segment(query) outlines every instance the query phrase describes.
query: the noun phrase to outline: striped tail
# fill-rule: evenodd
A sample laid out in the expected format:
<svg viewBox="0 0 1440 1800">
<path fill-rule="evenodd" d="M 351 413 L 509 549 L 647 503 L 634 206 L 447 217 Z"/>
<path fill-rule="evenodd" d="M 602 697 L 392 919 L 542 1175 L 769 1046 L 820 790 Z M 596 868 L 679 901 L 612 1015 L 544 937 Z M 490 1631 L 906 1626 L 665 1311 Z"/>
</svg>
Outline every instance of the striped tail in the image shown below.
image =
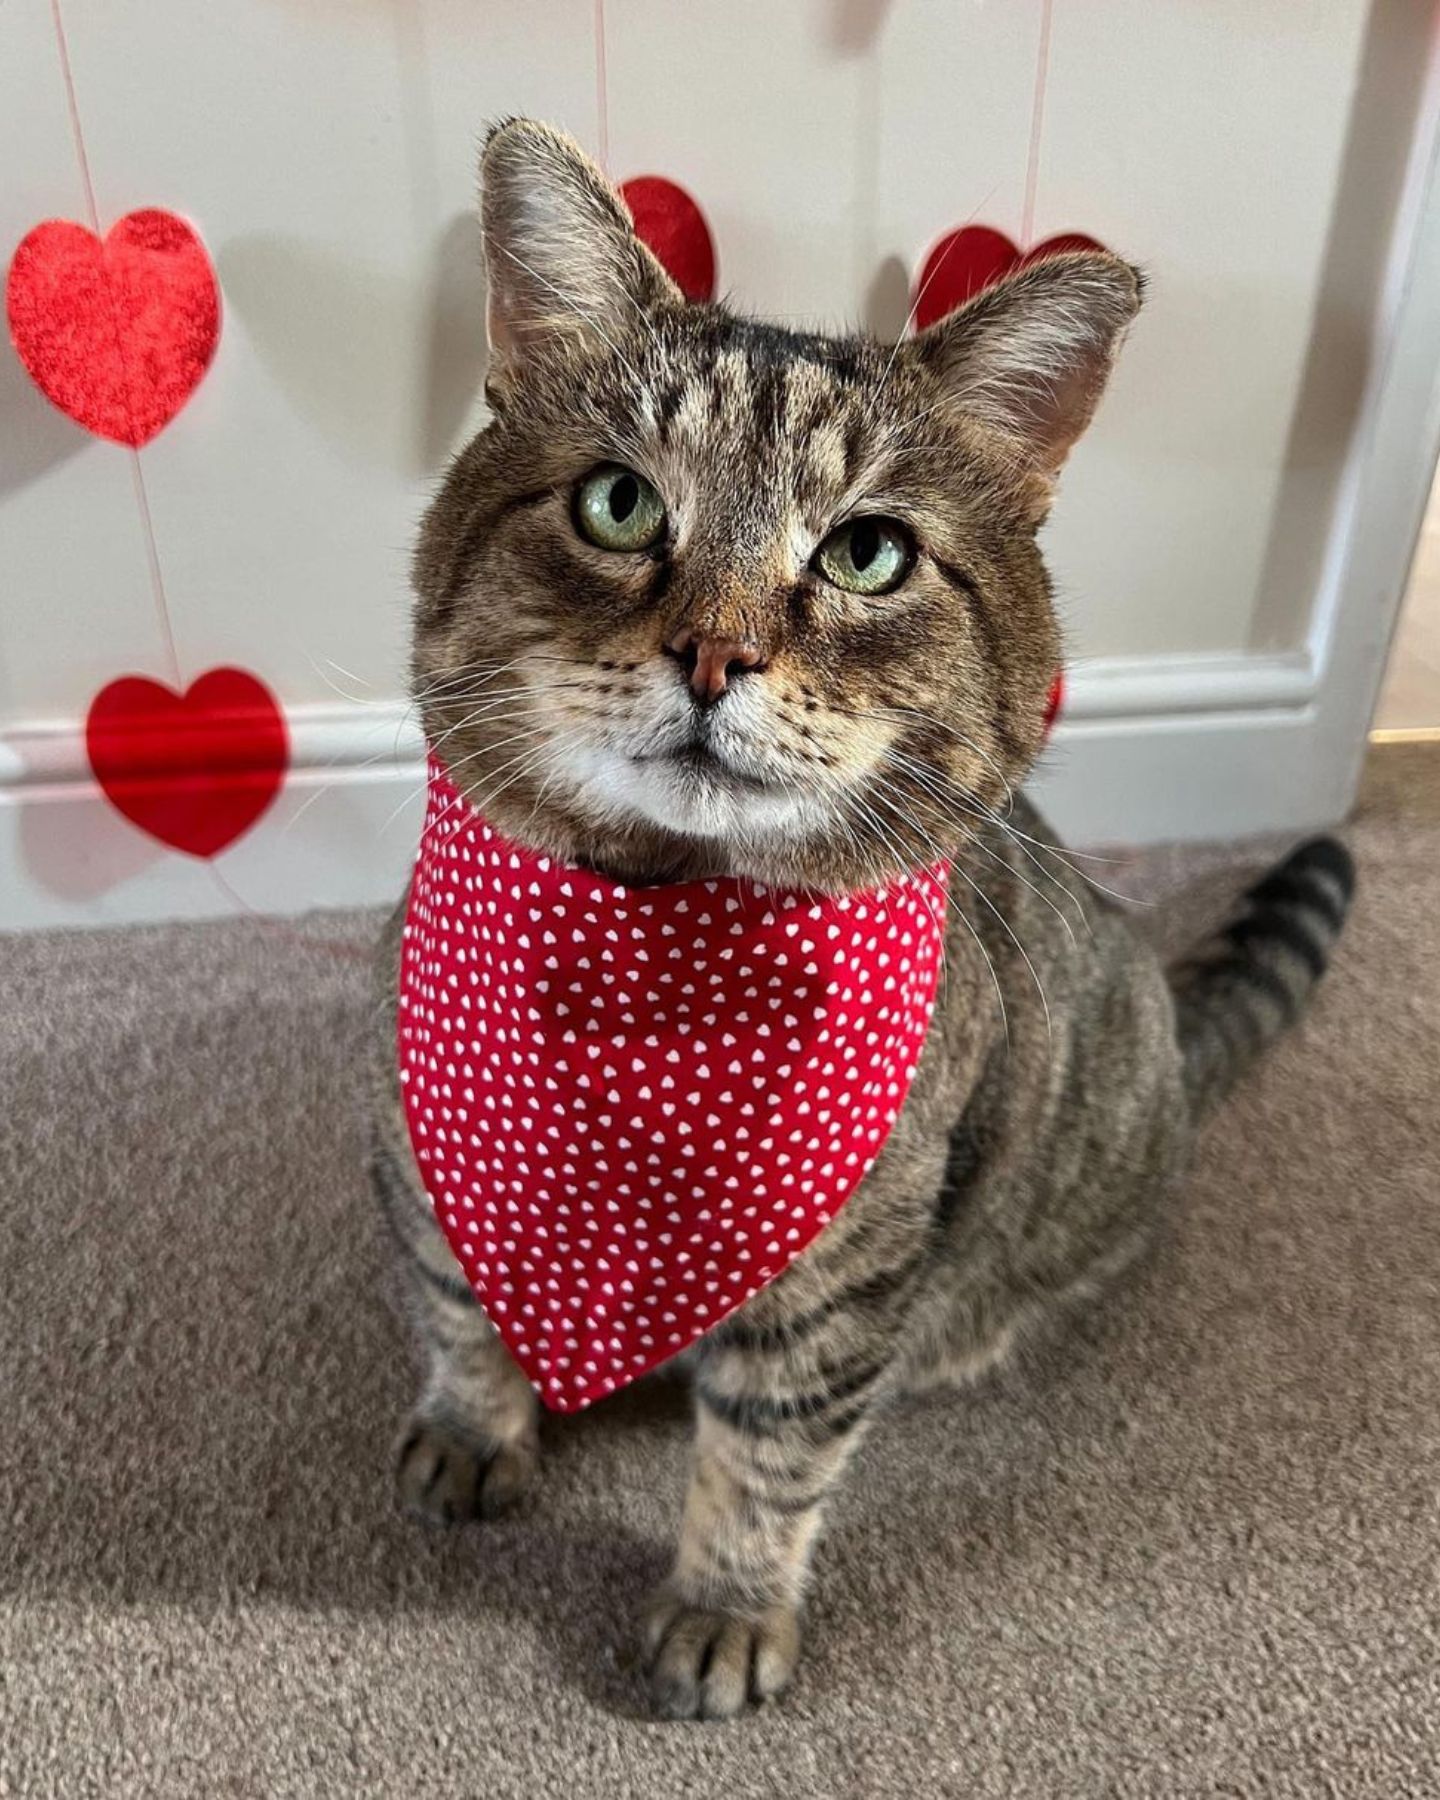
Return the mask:
<svg viewBox="0 0 1440 1800">
<path fill-rule="evenodd" d="M 1347 849 L 1334 838 L 1320 837 L 1303 844 L 1247 894 L 1245 911 L 1172 973 L 1186 1090 L 1196 1118 L 1216 1105 L 1271 1041 L 1296 1021 L 1324 972 L 1346 917 L 1354 889 L 1354 866 Z"/>
</svg>

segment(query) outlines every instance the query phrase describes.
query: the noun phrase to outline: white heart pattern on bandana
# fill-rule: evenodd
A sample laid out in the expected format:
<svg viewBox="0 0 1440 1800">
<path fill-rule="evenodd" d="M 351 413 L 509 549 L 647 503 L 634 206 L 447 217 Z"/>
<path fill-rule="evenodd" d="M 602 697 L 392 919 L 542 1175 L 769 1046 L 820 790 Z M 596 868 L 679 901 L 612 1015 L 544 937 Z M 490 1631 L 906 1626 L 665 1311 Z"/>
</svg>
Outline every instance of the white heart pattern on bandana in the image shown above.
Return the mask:
<svg viewBox="0 0 1440 1800">
<path fill-rule="evenodd" d="M 872 1166 L 904 1103 L 933 1012 L 941 963 L 948 869 L 942 862 L 873 892 L 831 898 L 720 879 L 635 890 L 508 842 L 484 822 L 432 758 L 427 812 L 403 935 L 397 1038 L 400 1080 L 414 1153 L 438 1220 L 474 1292 L 519 1365 L 552 1409 L 576 1411 L 677 1354 L 774 1279 L 834 1217 Z"/>
</svg>

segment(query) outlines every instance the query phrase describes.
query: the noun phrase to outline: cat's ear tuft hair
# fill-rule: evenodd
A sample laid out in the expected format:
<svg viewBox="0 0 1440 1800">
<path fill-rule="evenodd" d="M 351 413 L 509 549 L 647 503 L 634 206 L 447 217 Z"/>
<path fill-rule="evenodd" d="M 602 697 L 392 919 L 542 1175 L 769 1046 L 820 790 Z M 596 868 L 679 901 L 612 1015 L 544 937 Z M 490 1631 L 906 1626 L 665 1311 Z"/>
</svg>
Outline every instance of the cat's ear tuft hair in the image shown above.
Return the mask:
<svg viewBox="0 0 1440 1800">
<path fill-rule="evenodd" d="M 1094 414 L 1122 336 L 1140 308 L 1144 283 L 1142 272 L 1109 253 L 1086 251 L 1046 258 L 989 288 L 918 336 L 913 351 L 944 385 L 956 410 L 1007 436 L 1024 462 L 1051 481 Z"/>
<path fill-rule="evenodd" d="M 666 304 L 683 304 L 683 296 L 635 234 L 628 210 L 601 171 L 569 137 L 534 120 L 512 119 L 497 124 L 489 134 L 481 158 L 481 219 L 485 250 L 492 380 L 504 385 L 533 358 L 589 337 L 601 345 L 634 327 L 636 315 Z"/>
</svg>

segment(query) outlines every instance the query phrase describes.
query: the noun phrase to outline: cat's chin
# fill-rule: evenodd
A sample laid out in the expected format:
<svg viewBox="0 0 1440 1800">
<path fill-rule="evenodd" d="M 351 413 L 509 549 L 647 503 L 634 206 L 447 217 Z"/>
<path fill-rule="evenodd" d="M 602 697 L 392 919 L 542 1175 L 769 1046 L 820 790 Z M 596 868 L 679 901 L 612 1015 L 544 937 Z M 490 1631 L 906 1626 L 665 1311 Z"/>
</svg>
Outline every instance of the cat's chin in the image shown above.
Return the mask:
<svg viewBox="0 0 1440 1800">
<path fill-rule="evenodd" d="M 586 748 L 570 752 L 574 802 L 598 822 L 647 826 L 706 843 L 795 843 L 825 829 L 827 810 L 810 795 L 719 767 L 712 769 L 662 756 L 638 756 L 608 748 Z"/>
</svg>

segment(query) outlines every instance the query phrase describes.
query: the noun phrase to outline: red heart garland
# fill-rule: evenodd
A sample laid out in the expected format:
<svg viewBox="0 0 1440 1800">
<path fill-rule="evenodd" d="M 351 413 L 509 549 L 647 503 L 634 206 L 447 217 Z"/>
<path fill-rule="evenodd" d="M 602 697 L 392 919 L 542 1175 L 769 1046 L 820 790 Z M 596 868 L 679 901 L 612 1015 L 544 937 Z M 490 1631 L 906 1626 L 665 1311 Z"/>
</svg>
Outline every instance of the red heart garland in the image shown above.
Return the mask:
<svg viewBox="0 0 1440 1800">
<path fill-rule="evenodd" d="M 712 237 L 700 207 L 682 187 L 662 176 L 639 176 L 622 183 L 620 191 L 632 215 L 637 236 L 645 243 L 691 302 L 707 302 L 714 298 L 716 279 L 716 256 Z"/>
<path fill-rule="evenodd" d="M 86 722 L 87 750 L 91 766 L 110 803 L 136 826 L 167 845 L 197 857 L 211 858 L 245 833 L 271 805 L 288 764 L 287 734 L 282 711 L 269 689 L 255 676 L 236 667 L 219 667 L 202 674 L 182 695 L 150 679 L 129 675 L 107 684 L 93 700 Z"/>
<path fill-rule="evenodd" d="M 1024 268 L 1044 258 L 1072 251 L 1104 249 L 1096 240 L 1081 233 L 1061 233 L 1022 252 L 1006 234 L 988 226 L 970 225 L 942 237 L 927 255 L 916 286 L 915 327 L 920 331 L 943 318 L 984 289 L 1015 269 Z"/>
<path fill-rule="evenodd" d="M 50 219 L 31 230 L 14 252 L 7 284 L 7 311 L 12 342 L 32 379 L 55 406 L 96 435 L 135 447 L 148 442 L 175 416 L 197 386 L 213 356 L 221 323 L 219 290 L 206 249 L 188 223 L 162 209 L 144 209 L 120 219 L 103 240 L 76 222 Z"/>
</svg>

